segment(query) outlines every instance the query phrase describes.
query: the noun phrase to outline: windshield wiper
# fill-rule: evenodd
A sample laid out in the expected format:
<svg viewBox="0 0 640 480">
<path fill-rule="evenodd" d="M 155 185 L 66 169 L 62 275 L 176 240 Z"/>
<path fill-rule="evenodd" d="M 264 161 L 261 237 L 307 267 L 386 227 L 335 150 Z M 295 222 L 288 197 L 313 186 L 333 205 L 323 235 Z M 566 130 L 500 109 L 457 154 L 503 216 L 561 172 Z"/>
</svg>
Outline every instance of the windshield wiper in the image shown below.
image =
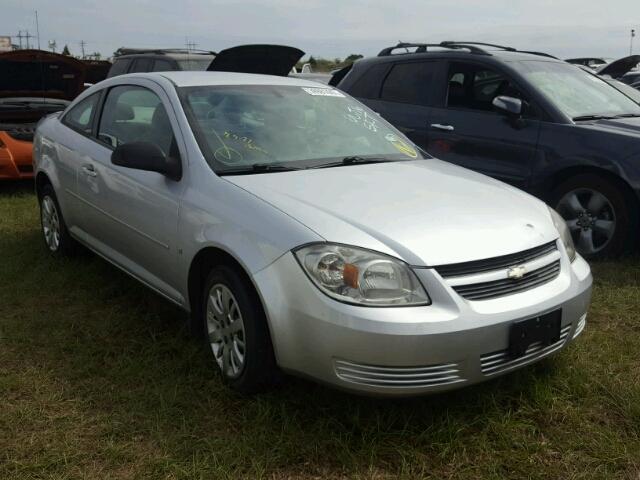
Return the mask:
<svg viewBox="0 0 640 480">
<path fill-rule="evenodd" d="M 573 121 L 581 121 L 594 120 L 611 119 L 615 118 L 615 116 L 605 115 L 583 115 L 581 116 L 577 116 L 572 118 Z"/>
<path fill-rule="evenodd" d="M 301 170 L 301 168 L 289 166 L 282 164 L 254 164 L 252 165 L 229 169 L 220 170 L 217 173 L 222 176 L 227 175 L 241 175 L 261 173 L 270 173 L 292 171 Z"/>
<path fill-rule="evenodd" d="M 640 114 L 628 113 L 626 114 L 620 114 L 615 116 L 615 118 L 629 118 L 640 117 Z"/>
<path fill-rule="evenodd" d="M 338 161 L 320 164 L 309 168 L 313 169 L 326 168 L 336 167 L 350 165 L 374 164 L 377 163 L 385 163 L 398 161 L 399 160 L 394 160 L 383 157 L 371 157 L 351 156 L 347 156 Z"/>
</svg>

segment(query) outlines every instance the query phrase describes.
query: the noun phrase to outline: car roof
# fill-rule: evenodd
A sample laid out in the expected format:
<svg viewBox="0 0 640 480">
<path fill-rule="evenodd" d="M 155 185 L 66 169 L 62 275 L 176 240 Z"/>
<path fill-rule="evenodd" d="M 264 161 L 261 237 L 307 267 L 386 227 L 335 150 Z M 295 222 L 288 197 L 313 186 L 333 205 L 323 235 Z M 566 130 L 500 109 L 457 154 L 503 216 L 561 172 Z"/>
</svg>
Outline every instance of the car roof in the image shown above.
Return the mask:
<svg viewBox="0 0 640 480">
<path fill-rule="evenodd" d="M 328 88 L 326 84 L 294 77 L 283 77 L 272 75 L 253 74 L 230 72 L 190 71 L 172 71 L 168 72 L 160 72 L 138 73 L 123 75 L 113 78 L 123 79 L 135 77 L 154 78 L 163 77 L 169 80 L 178 87 L 205 86 L 238 85 L 274 85 L 312 87 L 317 87 Z"/>
<path fill-rule="evenodd" d="M 194 59 L 192 60 L 207 59 L 212 59 L 216 56 L 212 53 L 208 54 L 202 53 L 191 53 L 193 54 L 185 53 L 159 52 L 150 51 L 150 52 L 124 54 L 116 56 L 113 60 L 114 62 L 123 59 L 148 58 L 160 58 L 158 59 L 167 58 L 177 60 Z"/>
<path fill-rule="evenodd" d="M 432 59 L 436 58 L 449 59 L 471 60 L 476 59 L 495 63 L 525 61 L 541 61 L 559 63 L 566 63 L 565 61 L 549 56 L 543 53 L 519 51 L 512 51 L 500 49 L 494 49 L 486 48 L 483 53 L 473 52 L 462 48 L 448 49 L 441 47 L 439 49 L 425 52 L 417 52 L 401 53 L 370 57 L 359 60 L 355 63 L 362 65 L 370 63 L 396 62 L 400 60 L 407 60 Z"/>
</svg>

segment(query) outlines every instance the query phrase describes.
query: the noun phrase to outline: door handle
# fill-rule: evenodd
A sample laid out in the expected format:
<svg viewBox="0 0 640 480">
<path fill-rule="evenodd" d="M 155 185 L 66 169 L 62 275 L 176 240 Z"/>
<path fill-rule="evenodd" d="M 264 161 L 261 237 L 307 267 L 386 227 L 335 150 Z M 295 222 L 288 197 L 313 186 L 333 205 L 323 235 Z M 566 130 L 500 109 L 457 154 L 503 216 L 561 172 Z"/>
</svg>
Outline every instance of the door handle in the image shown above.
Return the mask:
<svg viewBox="0 0 640 480">
<path fill-rule="evenodd" d="M 97 175 L 97 173 L 94 168 L 93 165 L 89 164 L 82 166 L 82 168 L 83 172 L 87 175 L 92 177 L 96 177 Z"/>
<path fill-rule="evenodd" d="M 454 131 L 454 127 L 452 125 L 436 124 L 438 123 L 434 124 L 431 124 L 430 126 L 435 129 L 446 131 Z"/>
</svg>

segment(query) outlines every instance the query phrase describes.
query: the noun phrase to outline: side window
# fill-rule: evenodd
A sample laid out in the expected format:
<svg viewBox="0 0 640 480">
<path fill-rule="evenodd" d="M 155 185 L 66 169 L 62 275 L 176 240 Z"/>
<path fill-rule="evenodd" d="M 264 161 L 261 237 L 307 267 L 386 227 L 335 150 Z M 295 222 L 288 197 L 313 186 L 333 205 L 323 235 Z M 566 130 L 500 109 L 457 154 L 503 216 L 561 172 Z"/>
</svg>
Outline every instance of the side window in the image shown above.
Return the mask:
<svg viewBox="0 0 640 480">
<path fill-rule="evenodd" d="M 501 95 L 524 99 L 518 88 L 505 76 L 492 70 L 474 64 L 452 63 L 449 70 L 448 77 L 447 107 L 494 112 L 492 102 L 495 97 Z"/>
<path fill-rule="evenodd" d="M 141 141 L 151 142 L 159 146 L 166 155 L 176 155 L 176 147 L 173 132 L 167 112 L 159 97 L 150 90 L 142 87 L 127 85 L 112 87 L 107 96 L 98 128 L 98 139 L 112 147 L 127 143 Z"/>
<path fill-rule="evenodd" d="M 390 65 L 387 63 L 382 63 L 371 66 L 364 72 L 360 74 L 360 78 L 356 80 L 352 86 L 348 90 L 349 94 L 355 97 L 373 99 L 379 99 L 382 83 L 389 69 Z M 358 69 L 354 69 L 353 73 L 358 74 Z"/>
<path fill-rule="evenodd" d="M 154 62 L 153 71 L 156 72 L 174 71 L 175 69 L 172 63 L 166 60 L 158 59 L 157 58 Z"/>
<path fill-rule="evenodd" d="M 129 73 L 140 72 L 151 72 L 153 64 L 153 59 L 149 58 L 138 58 L 134 60 Z"/>
<path fill-rule="evenodd" d="M 389 73 L 382 87 L 381 95 L 381 99 L 386 101 L 419 105 L 427 105 L 430 92 L 431 92 L 436 62 L 413 62 L 411 63 L 399 63 L 395 64 Z"/>
<path fill-rule="evenodd" d="M 125 58 L 120 59 L 116 59 L 110 69 L 107 77 L 112 77 L 123 74 L 127 73 L 128 68 L 132 60 Z"/>
<path fill-rule="evenodd" d="M 90 134 L 92 129 L 92 120 L 100 95 L 100 91 L 86 98 L 73 107 L 63 118 L 63 123 L 74 129 L 84 133 Z"/>
</svg>

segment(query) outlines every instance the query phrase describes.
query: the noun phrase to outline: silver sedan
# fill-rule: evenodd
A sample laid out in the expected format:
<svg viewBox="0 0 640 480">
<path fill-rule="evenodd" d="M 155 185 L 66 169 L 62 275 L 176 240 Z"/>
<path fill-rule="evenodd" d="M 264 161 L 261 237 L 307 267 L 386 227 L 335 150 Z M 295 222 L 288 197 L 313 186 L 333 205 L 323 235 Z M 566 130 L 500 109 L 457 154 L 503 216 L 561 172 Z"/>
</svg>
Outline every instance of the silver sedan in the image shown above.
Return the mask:
<svg viewBox="0 0 640 480">
<path fill-rule="evenodd" d="M 193 330 L 200 332 L 225 383 L 246 394 L 268 387 L 279 370 L 312 378 L 337 387 L 377 395 L 412 395 L 445 390 L 483 381 L 537 361 L 567 346 L 585 327 L 592 282 L 589 266 L 576 252 L 564 221 L 543 203 L 510 186 L 428 156 L 374 112 L 335 88 L 302 79 L 214 72 L 175 72 L 125 75 L 102 82 L 85 91 L 63 112 L 41 121 L 34 142 L 34 161 L 44 240 L 53 255 L 65 255 L 84 245 L 190 313 Z"/>
</svg>

